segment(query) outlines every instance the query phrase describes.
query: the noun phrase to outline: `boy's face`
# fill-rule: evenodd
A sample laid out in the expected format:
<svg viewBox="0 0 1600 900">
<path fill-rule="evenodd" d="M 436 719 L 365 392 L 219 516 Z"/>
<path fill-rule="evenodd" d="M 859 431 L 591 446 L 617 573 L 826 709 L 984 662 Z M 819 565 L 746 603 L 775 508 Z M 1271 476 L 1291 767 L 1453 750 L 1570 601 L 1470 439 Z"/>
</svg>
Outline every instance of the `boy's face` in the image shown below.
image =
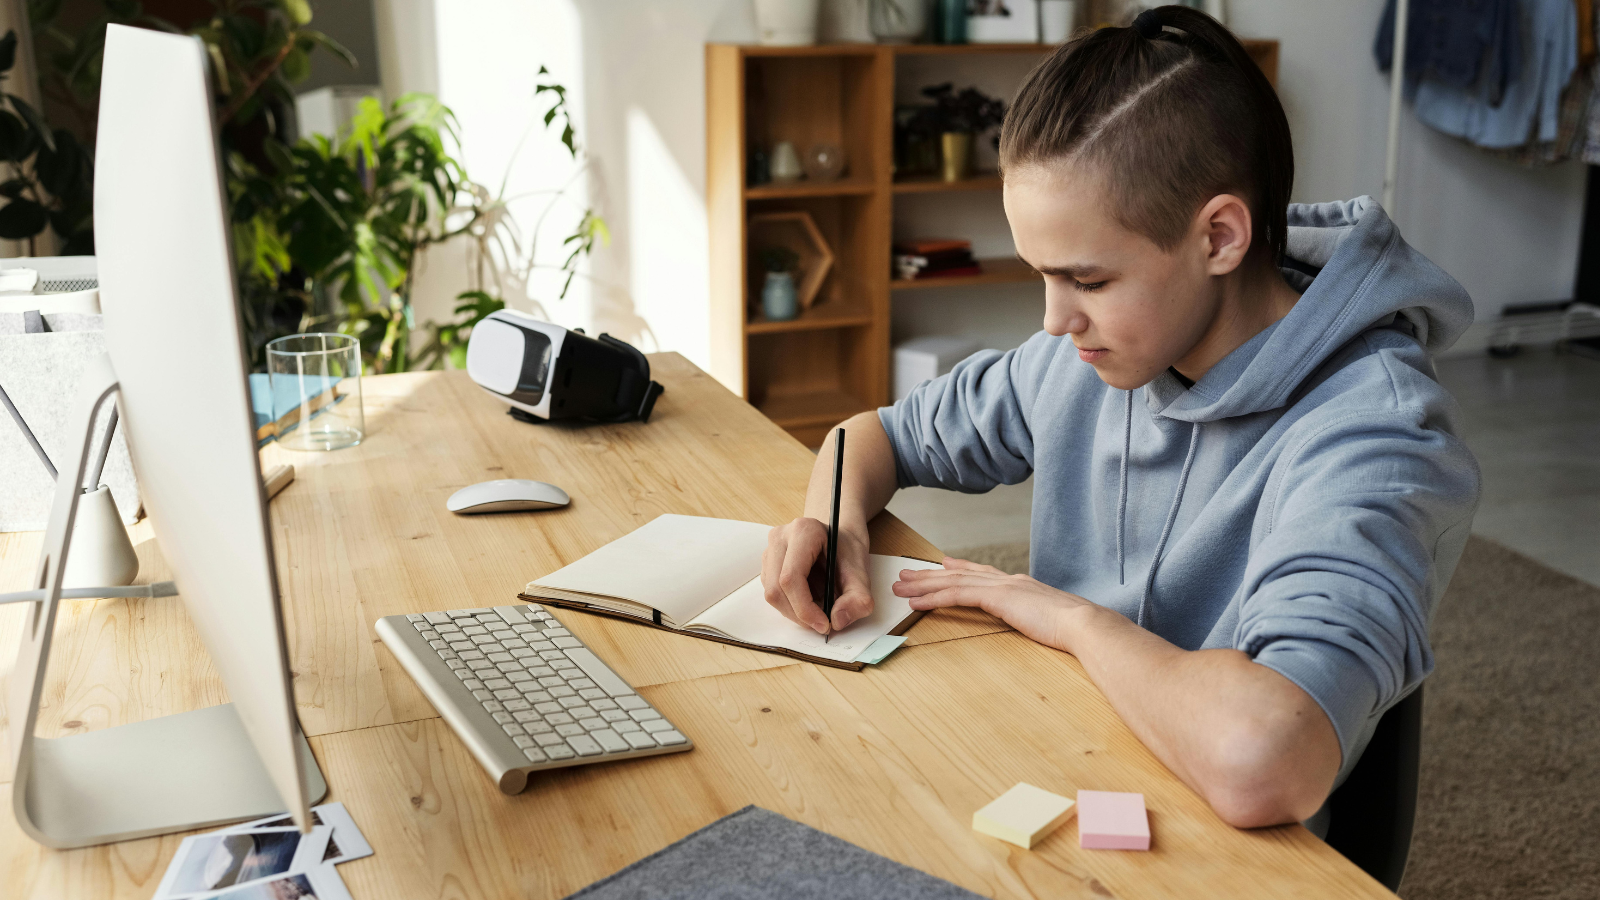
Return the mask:
<svg viewBox="0 0 1600 900">
<path fill-rule="evenodd" d="M 1047 289 L 1043 328 L 1054 336 L 1069 335 L 1084 362 L 1092 364 L 1103 381 L 1119 390 L 1141 387 L 1191 354 L 1212 326 L 1222 299 L 1214 280 L 1215 267 L 1205 229 L 1191 228 L 1173 251 L 1164 251 L 1146 237 L 1125 229 L 1109 211 L 1111 200 L 1095 177 L 1084 177 L 1080 168 L 1065 166 L 1029 166 L 1006 172 L 1003 201 L 1019 257 L 1042 274 Z"/>
</svg>

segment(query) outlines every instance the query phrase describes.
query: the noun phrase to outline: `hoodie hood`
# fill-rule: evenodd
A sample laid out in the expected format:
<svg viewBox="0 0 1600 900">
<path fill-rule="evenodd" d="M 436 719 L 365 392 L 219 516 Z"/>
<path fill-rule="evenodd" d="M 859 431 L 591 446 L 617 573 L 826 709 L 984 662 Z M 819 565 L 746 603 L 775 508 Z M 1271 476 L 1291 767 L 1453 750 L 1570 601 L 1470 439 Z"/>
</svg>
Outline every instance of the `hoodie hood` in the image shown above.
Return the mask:
<svg viewBox="0 0 1600 900">
<path fill-rule="evenodd" d="M 1465 288 L 1402 239 L 1398 230 L 1377 201 L 1365 196 L 1341 202 L 1290 205 L 1284 277 L 1303 295 L 1288 315 L 1222 359 L 1191 388 L 1185 389 L 1171 373 L 1164 373 L 1149 385 L 1147 397 L 1151 413 L 1186 422 L 1206 422 L 1284 407 L 1301 383 L 1344 346 L 1372 328 L 1397 327 L 1407 331 L 1433 355 L 1450 347 L 1474 320 L 1474 307 Z"/>
</svg>

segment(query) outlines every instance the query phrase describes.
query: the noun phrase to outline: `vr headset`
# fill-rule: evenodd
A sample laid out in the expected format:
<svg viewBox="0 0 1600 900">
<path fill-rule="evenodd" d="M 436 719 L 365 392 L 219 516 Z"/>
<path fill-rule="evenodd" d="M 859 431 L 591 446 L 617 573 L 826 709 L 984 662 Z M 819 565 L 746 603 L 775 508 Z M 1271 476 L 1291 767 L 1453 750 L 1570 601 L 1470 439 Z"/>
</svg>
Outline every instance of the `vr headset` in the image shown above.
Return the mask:
<svg viewBox="0 0 1600 900">
<path fill-rule="evenodd" d="M 509 412 L 514 418 L 534 424 L 572 418 L 599 423 L 648 421 L 655 402 L 665 389 L 651 379 L 648 361 L 638 349 L 605 333 L 596 339 L 513 310 L 499 310 L 474 325 L 467 349 L 466 371 L 475 383 L 511 407 Z"/>
</svg>

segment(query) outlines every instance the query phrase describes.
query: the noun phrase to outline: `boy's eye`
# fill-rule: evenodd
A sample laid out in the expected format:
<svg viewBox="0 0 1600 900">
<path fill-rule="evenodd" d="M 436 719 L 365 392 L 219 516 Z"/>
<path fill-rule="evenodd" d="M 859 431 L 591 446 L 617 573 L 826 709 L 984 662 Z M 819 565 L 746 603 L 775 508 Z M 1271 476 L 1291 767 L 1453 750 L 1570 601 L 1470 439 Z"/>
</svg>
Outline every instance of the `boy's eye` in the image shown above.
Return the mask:
<svg viewBox="0 0 1600 900">
<path fill-rule="evenodd" d="M 1072 284 L 1076 290 L 1084 292 L 1091 292 L 1096 291 L 1103 287 L 1107 282 L 1103 281 L 1091 283 L 1086 283 L 1073 279 Z"/>
</svg>

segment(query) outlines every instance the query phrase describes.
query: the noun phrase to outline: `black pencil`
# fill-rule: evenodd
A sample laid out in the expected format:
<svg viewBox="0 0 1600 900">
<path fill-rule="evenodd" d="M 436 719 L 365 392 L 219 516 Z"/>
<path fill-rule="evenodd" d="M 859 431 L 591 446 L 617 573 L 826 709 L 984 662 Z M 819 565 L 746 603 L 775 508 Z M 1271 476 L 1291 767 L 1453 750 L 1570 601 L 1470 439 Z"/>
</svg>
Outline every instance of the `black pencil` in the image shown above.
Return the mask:
<svg viewBox="0 0 1600 900">
<path fill-rule="evenodd" d="M 825 562 L 825 576 L 821 606 L 828 623 L 828 631 L 825 635 L 825 644 L 831 636 L 832 627 L 831 616 L 836 596 L 837 558 L 837 547 L 844 458 L 845 429 L 841 427 L 835 430 L 835 454 L 830 519 L 828 527 Z"/>
</svg>

